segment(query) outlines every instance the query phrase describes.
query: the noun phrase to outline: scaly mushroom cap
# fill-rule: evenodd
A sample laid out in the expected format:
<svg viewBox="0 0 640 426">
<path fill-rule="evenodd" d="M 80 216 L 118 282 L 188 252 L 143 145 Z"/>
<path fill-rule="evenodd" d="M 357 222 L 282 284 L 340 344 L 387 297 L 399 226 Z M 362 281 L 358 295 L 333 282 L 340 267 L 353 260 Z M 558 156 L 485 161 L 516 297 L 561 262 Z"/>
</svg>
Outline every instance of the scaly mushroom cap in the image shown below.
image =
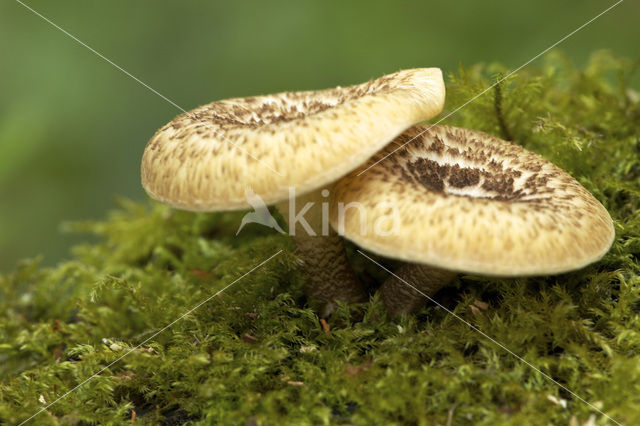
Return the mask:
<svg viewBox="0 0 640 426">
<path fill-rule="evenodd" d="M 381 255 L 456 271 L 502 276 L 553 274 L 580 268 L 601 258 L 611 246 L 614 234 L 612 221 L 607 211 L 589 192 L 567 173 L 538 155 L 512 143 L 501 140 L 481 132 L 445 126 L 415 126 L 401 135 L 359 169 L 352 172 L 335 185 L 331 207 L 330 223 L 336 230 L 362 247 Z M 358 176 L 360 172 L 415 137 L 406 146 Z M 339 224 L 342 215 L 344 227 Z"/>
<path fill-rule="evenodd" d="M 234 210 L 249 208 L 244 192 L 250 188 L 269 205 L 289 198 L 289 187 L 296 187 L 296 196 L 330 184 L 363 163 L 409 126 L 432 117 L 442 110 L 445 91 L 441 71 L 435 67 L 400 71 L 359 85 L 318 91 L 288 92 L 265 96 L 232 99 L 214 102 L 181 115 L 157 131 L 147 145 L 142 160 L 141 174 L 143 186 L 152 198 L 181 209 L 196 211 Z"/>
</svg>

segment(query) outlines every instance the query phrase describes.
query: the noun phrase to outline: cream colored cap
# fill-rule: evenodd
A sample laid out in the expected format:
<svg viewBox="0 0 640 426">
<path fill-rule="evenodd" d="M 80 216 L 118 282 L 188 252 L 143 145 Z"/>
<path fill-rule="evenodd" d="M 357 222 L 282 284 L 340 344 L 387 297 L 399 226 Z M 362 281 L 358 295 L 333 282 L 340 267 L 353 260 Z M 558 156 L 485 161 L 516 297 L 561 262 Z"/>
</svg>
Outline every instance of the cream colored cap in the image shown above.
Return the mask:
<svg viewBox="0 0 640 426">
<path fill-rule="evenodd" d="M 330 218 L 332 226 L 341 234 L 366 249 L 381 255 L 456 271 L 501 276 L 537 275 L 559 273 L 577 269 L 600 259 L 610 249 L 614 236 L 613 224 L 608 212 L 589 192 L 567 173 L 538 155 L 516 145 L 477 131 L 445 126 L 415 126 L 401 135 L 364 165 L 339 181 L 334 188 Z M 405 147 L 376 164 L 380 160 L 405 143 Z"/>
<path fill-rule="evenodd" d="M 332 183 L 363 163 L 400 133 L 415 123 L 431 118 L 441 111 L 444 103 L 445 90 L 440 68 L 426 68 L 400 71 L 359 85 L 318 91 L 288 92 L 265 96 L 224 100 L 205 105 L 179 116 L 156 132 L 147 145 L 143 155 L 141 170 L 142 185 L 151 197 L 177 208 L 195 211 L 235 210 L 249 208 L 244 191 L 251 189 L 270 205 L 289 198 L 289 187 L 296 187 L 296 195 L 301 195 Z"/>
</svg>

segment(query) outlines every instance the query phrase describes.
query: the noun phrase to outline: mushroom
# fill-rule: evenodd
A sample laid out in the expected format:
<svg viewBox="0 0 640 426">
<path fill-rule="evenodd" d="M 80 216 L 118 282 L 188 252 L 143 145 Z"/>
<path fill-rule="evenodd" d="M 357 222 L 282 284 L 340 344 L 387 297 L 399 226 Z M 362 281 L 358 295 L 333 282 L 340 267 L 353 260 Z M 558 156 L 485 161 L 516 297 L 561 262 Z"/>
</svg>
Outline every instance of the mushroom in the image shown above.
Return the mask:
<svg viewBox="0 0 640 426">
<path fill-rule="evenodd" d="M 589 192 L 567 173 L 542 157 L 519 146 L 477 131 L 446 126 L 415 126 L 401 135 L 362 166 L 335 184 L 330 213 L 331 224 L 339 233 L 365 249 L 377 254 L 409 262 L 381 285 L 380 292 L 391 316 L 411 312 L 424 305 L 426 299 L 405 283 L 410 283 L 430 298 L 460 272 L 505 277 L 556 274 L 578 269 L 598 260 L 609 250 L 614 237 L 613 224 L 608 212 Z"/>
<path fill-rule="evenodd" d="M 156 132 L 147 145 L 142 158 L 141 175 L 143 187 L 152 198 L 179 209 L 210 212 L 246 209 L 255 204 L 277 205 L 287 221 L 308 278 L 307 294 L 318 303 L 323 316 L 331 313 L 337 301 L 353 302 L 364 300 L 365 294 L 347 263 L 342 239 L 330 229 L 325 212 L 332 183 L 362 164 L 404 130 L 414 124 L 432 117 L 441 111 L 444 101 L 444 84 L 441 71 L 435 67 L 400 71 L 359 85 L 318 91 L 288 92 L 263 96 L 230 99 L 210 103 L 178 116 Z M 258 195 L 260 202 L 250 198 L 247 193 Z M 296 204 L 305 206 L 296 215 Z"/>
</svg>

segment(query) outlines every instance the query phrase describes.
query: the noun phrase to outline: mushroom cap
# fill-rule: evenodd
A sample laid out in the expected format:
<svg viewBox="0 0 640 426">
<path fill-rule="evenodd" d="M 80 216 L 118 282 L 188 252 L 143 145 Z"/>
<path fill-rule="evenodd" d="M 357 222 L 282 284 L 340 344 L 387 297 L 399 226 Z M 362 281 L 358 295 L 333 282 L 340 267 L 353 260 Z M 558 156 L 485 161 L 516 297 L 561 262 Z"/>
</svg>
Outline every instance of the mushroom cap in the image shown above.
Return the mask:
<svg viewBox="0 0 640 426">
<path fill-rule="evenodd" d="M 334 187 L 331 203 L 330 218 L 332 226 L 341 234 L 366 249 L 381 255 L 456 271 L 498 276 L 537 275 L 559 273 L 580 268 L 601 258 L 608 250 L 614 238 L 613 223 L 607 211 L 589 192 L 567 173 L 542 157 L 519 146 L 477 131 L 446 126 L 415 126 L 401 135 L 362 166 L 339 181 Z M 380 162 L 375 163 L 406 143 L 404 147 Z"/>
<path fill-rule="evenodd" d="M 441 71 L 437 67 L 399 71 L 359 85 L 317 91 L 287 92 L 271 95 L 232 99 L 214 102 L 180 115 L 156 132 L 147 145 L 143 154 L 141 170 L 142 185 L 152 198 L 181 209 L 195 211 L 235 210 L 249 208 L 244 191 L 251 189 L 270 205 L 289 198 L 289 188 L 296 187 L 296 197 L 328 185 L 360 165 L 403 131 L 415 123 L 431 118 L 443 109 L 445 89 Z"/>
</svg>

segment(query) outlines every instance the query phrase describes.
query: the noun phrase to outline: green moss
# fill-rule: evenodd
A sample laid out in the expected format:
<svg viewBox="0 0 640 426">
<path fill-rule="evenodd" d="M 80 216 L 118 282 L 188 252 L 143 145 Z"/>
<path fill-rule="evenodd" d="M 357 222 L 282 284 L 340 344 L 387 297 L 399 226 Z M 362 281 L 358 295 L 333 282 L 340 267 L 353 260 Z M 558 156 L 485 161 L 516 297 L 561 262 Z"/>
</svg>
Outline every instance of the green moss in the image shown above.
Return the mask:
<svg viewBox="0 0 640 426">
<path fill-rule="evenodd" d="M 108 365 L 107 369 L 34 418 L 38 424 L 125 424 L 135 410 L 137 423 L 206 424 L 381 424 L 568 424 L 572 419 L 581 423 L 593 415 L 599 423 L 608 423 L 606 418 L 459 320 L 431 304 L 416 315 L 388 322 L 377 296 L 364 306 L 343 307 L 331 318 L 332 332 L 324 334 L 302 291 L 305 278 L 298 269 L 290 239 L 253 224 L 235 238 L 241 214 L 190 214 L 159 205 L 124 202 L 103 221 L 69 225 L 71 229 L 99 235 L 99 242 L 76 247 L 71 260 L 52 268 L 39 268 L 37 260 L 22 262 L 13 273 L 0 277 L 0 423 L 14 424 L 30 416 Z M 640 95 L 627 86 L 633 64 L 599 51 L 584 70 L 577 70 L 558 53 L 546 56 L 539 67 L 527 67 L 450 117 L 446 122 L 511 138 L 568 170 L 608 208 L 615 222 L 617 237 L 613 247 L 602 261 L 577 272 L 558 276 L 507 280 L 465 276 L 436 296 L 444 306 L 616 420 L 628 424 L 640 424 Z M 447 110 L 453 110 L 509 72 L 498 65 L 478 65 L 449 76 Z M 357 271 L 371 286 L 385 276 L 376 266 L 357 254 L 351 256 Z M 174 324 L 179 317 L 235 280 L 239 281 Z M 244 274 L 278 252 L 260 268 L 238 280 Z"/>
</svg>

